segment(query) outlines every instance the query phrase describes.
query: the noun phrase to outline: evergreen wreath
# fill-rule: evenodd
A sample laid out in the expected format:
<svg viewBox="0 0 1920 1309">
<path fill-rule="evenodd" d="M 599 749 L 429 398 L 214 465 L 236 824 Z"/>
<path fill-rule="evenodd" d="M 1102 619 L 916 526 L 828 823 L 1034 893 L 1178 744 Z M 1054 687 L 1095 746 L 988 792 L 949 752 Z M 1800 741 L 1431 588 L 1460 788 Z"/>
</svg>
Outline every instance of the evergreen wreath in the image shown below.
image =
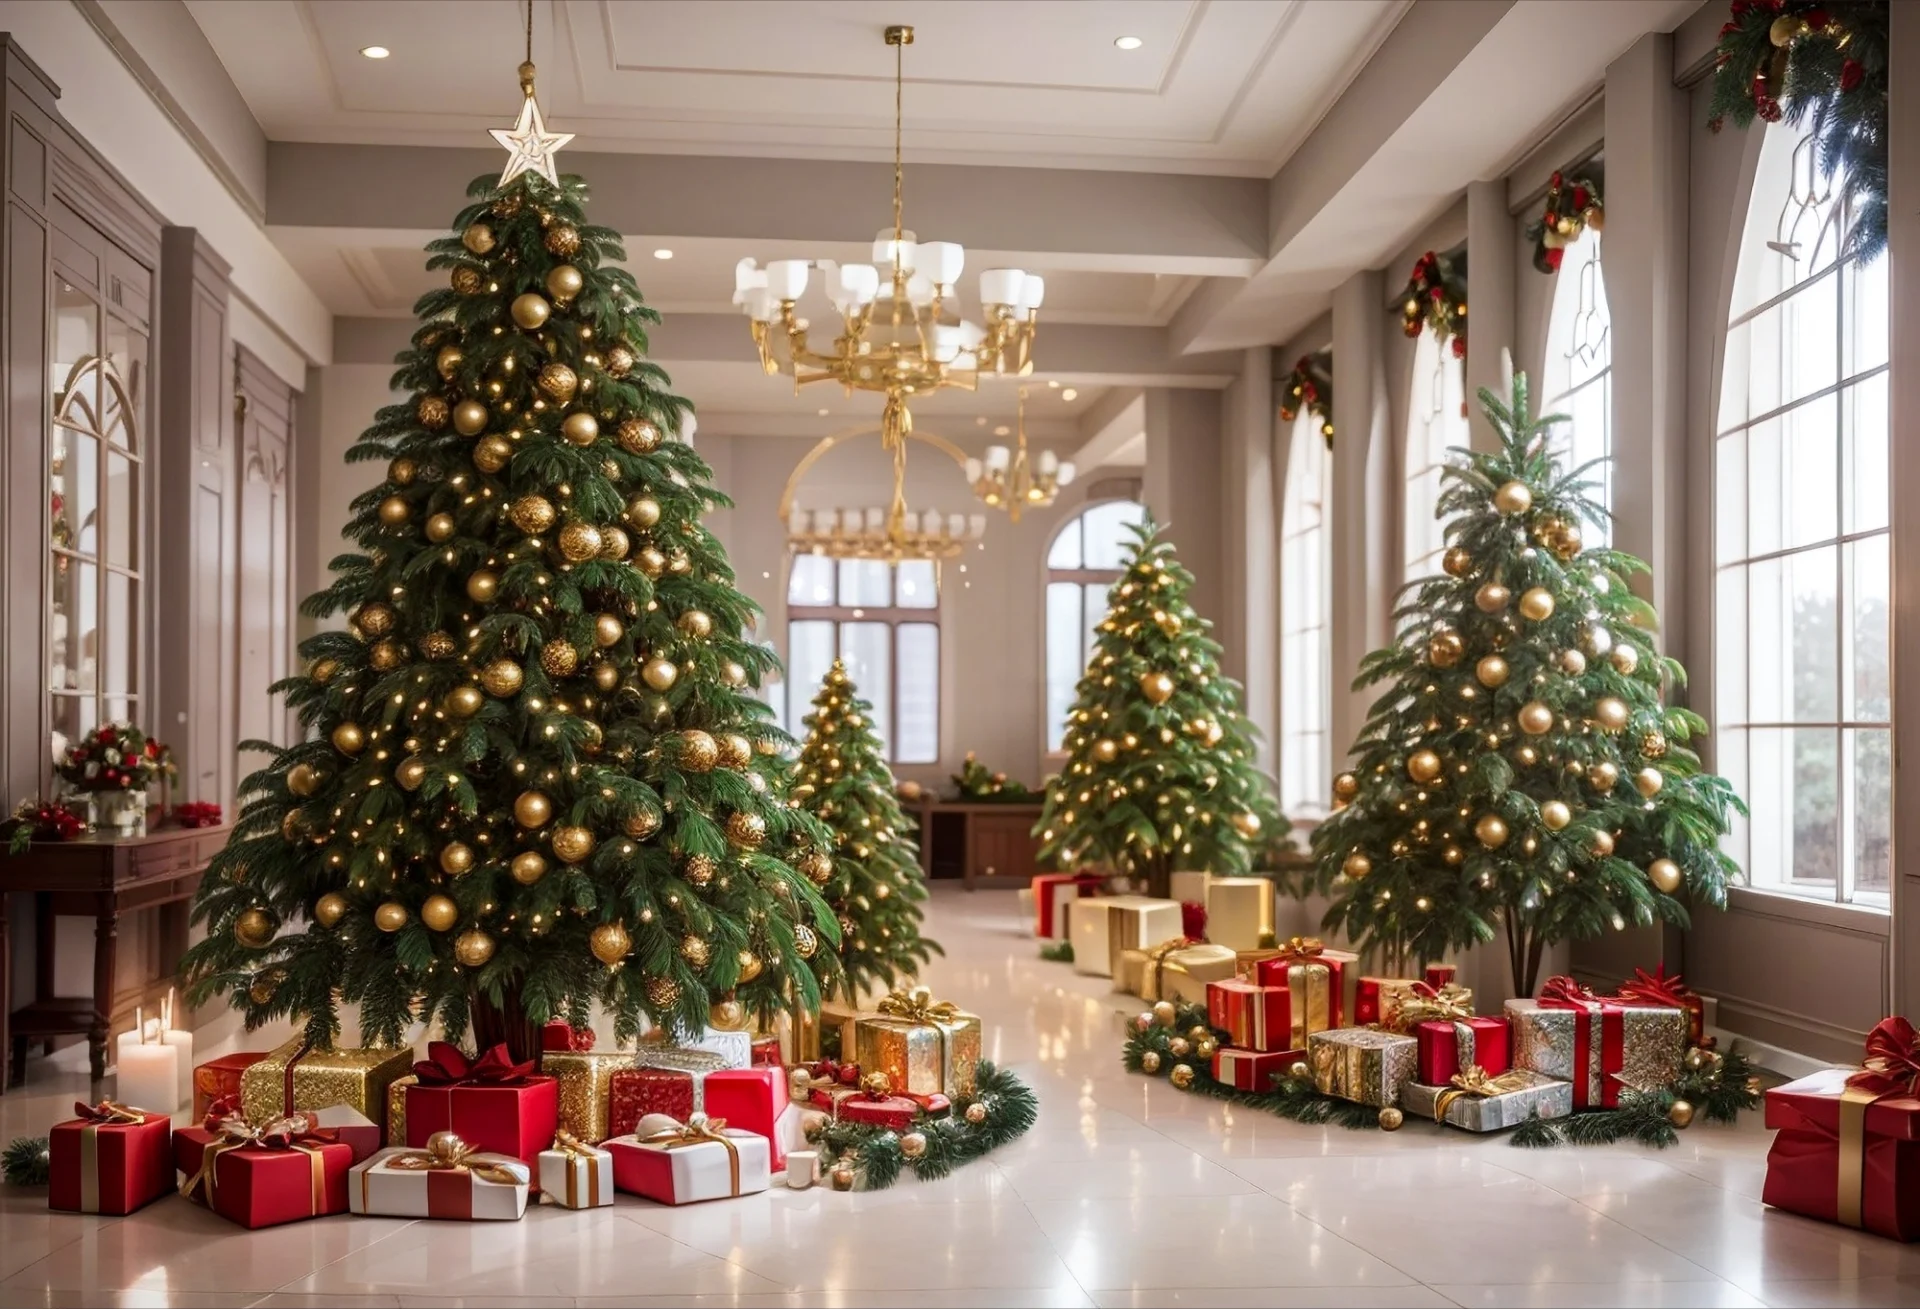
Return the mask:
<svg viewBox="0 0 1920 1309">
<path fill-rule="evenodd" d="M 1882 254 L 1887 243 L 1888 121 L 1888 0 L 1732 0 L 1729 21 L 1722 27 L 1716 50 L 1708 127 L 1716 132 L 1728 121 L 1742 130 L 1758 119 L 1797 127 L 1809 120 L 1819 163 L 1837 181 L 1852 222 L 1844 234 L 1840 256 L 1867 262 Z"/>
<path fill-rule="evenodd" d="M 1330 349 L 1304 356 L 1296 362 L 1291 372 L 1282 380 L 1283 398 L 1280 409 L 1282 422 L 1292 423 L 1303 409 L 1319 421 L 1321 435 L 1330 449 L 1334 439 L 1332 353 Z"/>
<path fill-rule="evenodd" d="M 1122 1059 L 1129 1071 L 1165 1078 L 1177 1089 L 1251 1108 L 1261 1109 L 1306 1125 L 1334 1124 L 1349 1129 L 1378 1128 L 1382 1110 L 1319 1092 L 1310 1080 L 1291 1073 L 1274 1077 L 1271 1091 L 1247 1091 L 1217 1080 L 1212 1074 L 1211 1054 L 1218 1041 L 1204 1005 L 1161 1001 L 1151 1013 L 1142 1013 L 1130 1025 Z"/>
<path fill-rule="evenodd" d="M 8 1185 L 28 1187 L 48 1185 L 50 1180 L 50 1146 L 48 1137 L 19 1137 L 11 1141 L 0 1154 L 0 1175 Z"/>
<path fill-rule="evenodd" d="M 936 1118 L 921 1109 L 905 1133 L 877 1125 L 827 1119 L 817 1133 L 823 1171 L 845 1162 L 853 1168 L 853 1185 L 870 1191 L 890 1188 L 905 1169 L 922 1181 L 936 1180 L 1025 1134 L 1037 1119 L 1038 1103 L 1031 1089 L 1012 1072 L 983 1059 L 977 1064 L 975 1093 L 953 1097 L 951 1112 Z"/>
<path fill-rule="evenodd" d="M 1400 297 L 1403 333 L 1410 338 L 1418 337 L 1423 327 L 1431 329 L 1437 342 L 1444 345 L 1451 339 L 1453 357 L 1465 359 L 1467 349 L 1467 252 L 1463 248 L 1444 255 L 1429 250 L 1417 260 L 1409 280 Z"/>
<path fill-rule="evenodd" d="M 1596 159 L 1579 166 L 1581 170 L 1570 179 L 1561 171 L 1554 172 L 1550 179 L 1541 217 L 1528 225 L 1526 236 L 1534 244 L 1533 265 L 1537 271 L 1550 275 L 1558 271 L 1563 260 L 1565 247 L 1575 241 L 1584 230 L 1602 231 L 1604 223 L 1604 209 L 1601 194 L 1602 166 Z"/>
</svg>

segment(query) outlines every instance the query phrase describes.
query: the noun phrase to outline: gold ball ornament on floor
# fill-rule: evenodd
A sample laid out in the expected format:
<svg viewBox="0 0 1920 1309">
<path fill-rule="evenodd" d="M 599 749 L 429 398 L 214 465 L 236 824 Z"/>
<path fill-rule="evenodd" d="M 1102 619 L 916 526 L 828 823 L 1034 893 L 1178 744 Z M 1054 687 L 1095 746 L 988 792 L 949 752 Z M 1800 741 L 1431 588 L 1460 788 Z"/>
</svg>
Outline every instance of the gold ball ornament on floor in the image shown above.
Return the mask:
<svg viewBox="0 0 1920 1309">
<path fill-rule="evenodd" d="M 603 548 L 603 539 L 597 527 L 589 523 L 576 520 L 567 523 L 561 530 L 558 541 L 561 556 L 571 563 L 580 563 L 595 558 Z"/>
<path fill-rule="evenodd" d="M 451 842 L 441 848 L 437 859 L 442 871 L 451 876 L 461 876 L 471 871 L 475 862 L 475 856 L 471 847 L 461 842 Z"/>
<path fill-rule="evenodd" d="M 421 398 L 416 404 L 415 415 L 420 425 L 430 431 L 437 431 L 445 427 L 449 419 L 450 409 L 446 400 L 438 396 L 429 395 Z"/>
<path fill-rule="evenodd" d="M 1434 632 L 1428 643 L 1428 663 L 1437 668 L 1449 668 L 1458 664 L 1465 651 L 1464 641 L 1457 632 L 1449 631 Z"/>
<path fill-rule="evenodd" d="M 1407 775 L 1415 782 L 1423 785 L 1430 784 L 1441 776 L 1443 765 L 1439 755 L 1434 751 L 1427 749 L 1416 750 L 1407 760 Z"/>
<path fill-rule="evenodd" d="M 1304 1061 L 1296 1061 L 1289 1066 L 1288 1075 L 1293 1081 L 1303 1083 L 1312 1081 L 1312 1074 L 1310 1066 Z"/>
<path fill-rule="evenodd" d="M 524 851 L 514 857 L 510 865 L 510 873 L 515 882 L 524 886 L 530 886 L 538 882 L 547 872 L 548 865 L 544 857 L 536 851 Z"/>
<path fill-rule="evenodd" d="M 1541 821 L 1549 830 L 1558 831 L 1563 829 L 1571 822 L 1572 814 L 1570 807 L 1564 802 L 1559 800 L 1549 800 L 1540 806 Z"/>
<path fill-rule="evenodd" d="M 590 951 L 604 965 L 613 966 L 622 962 L 631 951 L 632 944 L 630 935 L 624 925 L 618 922 L 598 924 L 590 933 Z"/>
<path fill-rule="evenodd" d="M 454 946 L 455 959 L 462 965 L 471 968 L 481 967 L 491 959 L 495 950 L 495 943 L 489 935 L 477 928 L 470 928 L 455 939 Z"/>
<path fill-rule="evenodd" d="M 977 1126 L 983 1124 L 988 1116 L 988 1110 L 986 1104 L 980 1101 L 975 1101 L 967 1106 L 963 1116 L 967 1123 Z"/>
<path fill-rule="evenodd" d="M 420 912 L 421 922 L 431 930 L 438 932 L 449 930 L 458 922 L 459 912 L 457 904 L 448 896 L 437 894 L 431 896 L 422 904 Z"/>
<path fill-rule="evenodd" d="M 1471 553 L 1460 547 L 1453 547 L 1446 550 L 1442 559 L 1443 571 L 1456 578 L 1466 578 L 1473 570 L 1474 562 Z"/>
<path fill-rule="evenodd" d="M 548 300 L 536 293 L 528 292 L 515 297 L 509 309 L 513 322 L 524 331 L 536 331 L 545 326 L 552 314 L 552 307 Z"/>
<path fill-rule="evenodd" d="M 560 223 L 550 227 L 546 232 L 544 239 L 545 246 L 549 253 L 562 258 L 570 257 L 578 251 L 581 245 L 581 239 L 578 230 L 569 224 Z"/>
<path fill-rule="evenodd" d="M 679 746 L 679 763 L 692 772 L 701 773 L 709 772 L 717 765 L 719 756 L 718 745 L 712 736 L 704 731 L 696 729 L 681 734 Z"/>
<path fill-rule="evenodd" d="M 556 638 L 547 642 L 542 648 L 540 658 L 542 669 L 551 678 L 564 678 L 573 675 L 579 667 L 579 651 L 568 641 Z"/>
<path fill-rule="evenodd" d="M 1505 483 L 1495 491 L 1493 498 L 1494 507 L 1503 514 L 1516 515 L 1528 512 L 1533 506 L 1533 495 L 1530 489 L 1525 483 L 1516 480 Z"/>
<path fill-rule="evenodd" d="M 1191 1042 L 1187 1038 L 1175 1036 L 1169 1040 L 1168 1047 L 1169 1054 L 1176 1058 L 1185 1058 L 1192 1050 Z"/>
<path fill-rule="evenodd" d="M 537 376 L 537 387 L 544 397 L 552 401 L 564 403 L 570 400 L 578 389 L 579 377 L 572 368 L 562 363 L 552 362 L 542 366 Z"/>
<path fill-rule="evenodd" d="M 850 1164 L 841 1163 L 833 1166 L 829 1171 L 828 1176 L 830 1184 L 835 1191 L 850 1191 L 855 1184 L 856 1176 L 854 1168 Z"/>
<path fill-rule="evenodd" d="M 1654 861 L 1648 866 L 1649 881 L 1656 890 L 1664 894 L 1672 895 L 1681 889 L 1684 880 L 1682 872 L 1678 865 L 1671 859 L 1662 858 Z"/>
<path fill-rule="evenodd" d="M 417 756 L 410 756 L 399 763 L 395 768 L 394 776 L 396 784 L 403 790 L 410 792 L 417 790 L 425 781 L 429 772 L 428 766 L 424 760 Z"/>
<path fill-rule="evenodd" d="M 926 1153 L 928 1145 L 926 1136 L 918 1131 L 908 1131 L 900 1135 L 900 1147 L 903 1157 L 912 1160 L 921 1159 Z"/>
<path fill-rule="evenodd" d="M 501 659 L 488 664 L 481 673 L 482 686 L 488 694 L 497 698 L 506 698 L 516 695 L 524 684 L 524 671 L 520 665 L 509 659 Z"/>
<path fill-rule="evenodd" d="M 447 695 L 445 703 L 446 712 L 457 718 L 471 717 L 481 709 L 484 704 L 484 697 L 480 689 L 469 685 L 463 685 L 452 689 Z"/>
<path fill-rule="evenodd" d="M 570 264 L 560 264 L 549 270 L 545 280 L 545 286 L 550 296 L 557 301 L 570 300 L 579 295 L 584 286 L 584 276 L 578 268 Z"/>
<path fill-rule="evenodd" d="M 1597 701 L 1594 707 L 1594 721 L 1606 732 L 1615 733 L 1624 729 L 1628 723 L 1630 714 L 1625 702 L 1616 697 L 1607 696 Z"/>
<path fill-rule="evenodd" d="M 1150 702 L 1157 705 L 1164 703 L 1174 695 L 1175 687 L 1174 679 L 1164 672 L 1152 671 L 1141 675 L 1139 682 L 1140 689 Z"/>
<path fill-rule="evenodd" d="M 1664 785 L 1664 775 L 1658 768 L 1646 767 L 1637 771 L 1634 776 L 1634 786 L 1643 798 L 1651 799 L 1661 791 Z"/>
<path fill-rule="evenodd" d="M 408 522 L 411 516 L 411 505 L 400 495 L 391 495 L 382 500 L 377 509 L 377 516 L 382 524 L 391 527 L 401 526 Z"/>
<path fill-rule="evenodd" d="M 1170 1071 L 1169 1080 L 1176 1089 L 1186 1090 L 1192 1087 L 1195 1076 L 1194 1070 L 1189 1064 L 1181 1063 L 1175 1065 Z"/>
<path fill-rule="evenodd" d="M 726 829 L 727 837 L 730 843 L 744 850 L 756 850 L 764 841 L 767 834 L 767 823 L 759 814 L 746 811 L 735 811 L 727 820 Z"/>
<path fill-rule="evenodd" d="M 377 907 L 374 914 L 375 925 L 381 932 L 394 933 L 406 926 L 409 920 L 409 913 L 404 906 L 394 901 L 385 901 Z"/>
<path fill-rule="evenodd" d="M 469 251 L 477 255 L 486 255 L 496 247 L 496 238 L 491 228 L 483 223 L 475 223 L 468 226 L 462 233 L 462 243 Z"/>
<path fill-rule="evenodd" d="M 1554 720 L 1553 711 L 1541 701 L 1529 701 L 1518 711 L 1517 720 L 1522 730 L 1531 735 L 1542 735 L 1551 730 Z"/>
<path fill-rule="evenodd" d="M 330 739 L 335 749 L 346 755 L 356 755 L 362 751 L 366 744 L 366 734 L 357 723 L 345 722 L 338 725 L 331 734 Z"/>
<path fill-rule="evenodd" d="M 552 819 L 553 809 L 551 801 L 544 793 L 534 790 L 528 790 L 519 794 L 514 801 L 513 810 L 516 822 L 523 828 L 536 829 L 544 826 Z"/>
<path fill-rule="evenodd" d="M 273 941 L 279 925 L 274 915 L 265 909 L 254 907 L 242 911 L 235 920 L 233 931 L 235 939 L 242 946 L 251 949 L 262 949 Z"/>
<path fill-rule="evenodd" d="M 1482 613 L 1493 614 L 1498 613 L 1505 609 L 1511 600 L 1511 593 L 1507 587 L 1497 582 L 1489 582 L 1480 587 L 1475 594 L 1475 605 Z"/>
<path fill-rule="evenodd" d="M 1371 860 L 1365 853 L 1356 850 L 1350 853 L 1342 863 L 1342 874 L 1351 880 L 1363 880 L 1372 870 Z"/>
<path fill-rule="evenodd" d="M 552 835 L 551 843 L 554 855 L 566 864 L 578 864 L 590 856 L 595 846 L 595 839 L 591 831 L 583 827 L 568 825 L 557 828 Z"/>
<path fill-rule="evenodd" d="M 1555 609 L 1555 601 L 1553 595 L 1543 587 L 1533 587 L 1524 592 L 1520 597 L 1518 608 L 1522 616 L 1531 622 L 1541 622 L 1551 617 Z"/>
<path fill-rule="evenodd" d="M 451 515 L 446 513 L 436 513 L 428 518 L 425 525 L 425 533 L 428 540 L 434 543 L 443 543 L 452 538 L 457 529 L 455 521 Z"/>
<path fill-rule="evenodd" d="M 1496 814 L 1484 814 L 1476 821 L 1474 830 L 1476 837 L 1482 845 L 1490 849 L 1500 848 L 1508 841 L 1510 833 L 1507 823 Z"/>
<path fill-rule="evenodd" d="M 1475 670 L 1477 680 L 1485 687 L 1496 688 L 1506 683 L 1510 676 L 1510 667 L 1505 659 L 1497 655 L 1488 655 L 1479 660 Z"/>
<path fill-rule="evenodd" d="M 1385 1106 L 1380 1109 L 1377 1118 L 1379 1127 L 1385 1131 L 1397 1131 L 1405 1122 L 1403 1110 L 1396 1106 Z"/>
<path fill-rule="evenodd" d="M 1155 1003 L 1151 1011 L 1155 1022 L 1160 1026 L 1172 1028 L 1176 1020 L 1176 1008 L 1171 1001 L 1162 1000 Z"/>
<path fill-rule="evenodd" d="M 314 919 L 321 927 L 330 928 L 336 925 L 346 914 L 349 908 L 349 904 L 345 897 L 335 892 L 328 892 L 319 897 L 315 904 L 313 914 Z"/>
<path fill-rule="evenodd" d="M 489 414 L 486 406 L 478 400 L 467 399 L 462 401 L 453 409 L 453 421 L 455 429 L 462 436 L 475 437 L 484 432 L 488 424 Z"/>
<path fill-rule="evenodd" d="M 1684 1129 L 1691 1125 L 1695 1115 L 1695 1109 L 1691 1102 L 1677 1097 L 1667 1112 L 1668 1119 L 1675 1128 Z"/>
<path fill-rule="evenodd" d="M 475 446 L 472 455 L 472 462 L 482 473 L 495 474 L 506 468 L 512 457 L 513 449 L 511 442 L 497 435 L 484 436 Z"/>
<path fill-rule="evenodd" d="M 509 510 L 509 517 L 520 530 L 530 535 L 537 535 L 549 530 L 557 519 L 557 514 L 551 502 L 544 497 L 536 494 L 528 494 L 516 499 Z"/>
<path fill-rule="evenodd" d="M 631 418 L 622 422 L 616 430 L 616 440 L 623 449 L 635 454 L 649 454 L 657 450 L 661 442 L 661 433 L 656 425 L 644 419 Z"/>
</svg>

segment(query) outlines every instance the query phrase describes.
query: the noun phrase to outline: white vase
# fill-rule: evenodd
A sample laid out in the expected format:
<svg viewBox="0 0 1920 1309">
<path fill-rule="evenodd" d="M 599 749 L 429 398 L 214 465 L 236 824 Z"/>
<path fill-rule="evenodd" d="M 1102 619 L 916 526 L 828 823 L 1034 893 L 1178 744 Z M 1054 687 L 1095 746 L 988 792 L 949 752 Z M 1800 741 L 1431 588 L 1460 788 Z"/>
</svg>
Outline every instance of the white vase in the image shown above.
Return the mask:
<svg viewBox="0 0 1920 1309">
<path fill-rule="evenodd" d="M 111 791 L 98 793 L 99 824 L 117 837 L 144 835 L 146 830 L 146 792 L 142 791 Z"/>
</svg>

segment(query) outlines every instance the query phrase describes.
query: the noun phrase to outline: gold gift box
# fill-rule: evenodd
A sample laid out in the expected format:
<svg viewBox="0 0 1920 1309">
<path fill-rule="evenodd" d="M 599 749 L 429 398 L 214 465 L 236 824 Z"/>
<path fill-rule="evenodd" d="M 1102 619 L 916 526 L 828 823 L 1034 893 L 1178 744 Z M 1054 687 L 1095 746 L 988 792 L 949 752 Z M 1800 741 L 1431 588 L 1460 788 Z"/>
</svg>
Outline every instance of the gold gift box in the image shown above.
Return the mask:
<svg viewBox="0 0 1920 1309">
<path fill-rule="evenodd" d="M 854 1059 L 864 1074 L 886 1073 L 896 1094 L 961 1096 L 973 1094 L 982 1046 L 982 1031 L 979 1017 L 955 1010 L 945 1017 L 925 1019 L 881 1013 L 862 1013 L 852 1025 Z"/>
<path fill-rule="evenodd" d="M 1311 1034 L 1308 1044 L 1308 1060 L 1316 1087 L 1321 1093 L 1383 1108 L 1397 1103 L 1402 1088 L 1413 1079 L 1417 1069 L 1417 1043 L 1414 1037 L 1370 1028 L 1346 1028 Z"/>
<path fill-rule="evenodd" d="M 250 1122 L 266 1122 L 293 1111 L 315 1111 L 338 1105 L 348 1106 L 375 1123 L 384 1122 L 390 1085 L 413 1070 L 414 1054 L 411 1047 L 306 1049 L 304 1041 L 297 1038 L 282 1045 L 242 1072 L 241 1095 L 243 1111 Z M 288 1104 L 287 1083 L 290 1066 L 292 1079 L 291 1100 Z"/>
<path fill-rule="evenodd" d="M 861 1012 L 854 1006 L 838 1000 L 829 1000 L 822 1003 L 819 1013 L 813 1014 L 802 1011 L 791 1014 L 783 1037 L 782 1050 L 787 1053 L 786 1061 L 789 1065 L 814 1063 L 824 1057 L 823 1033 L 839 1032 L 837 1056 L 844 1061 L 851 1046 L 849 1029 Z"/>
<path fill-rule="evenodd" d="M 1213 877 L 1204 889 L 1208 939 L 1237 950 L 1254 950 L 1275 939 L 1275 886 L 1269 879 L 1256 877 Z"/>
<path fill-rule="evenodd" d="M 608 1138 L 612 1073 L 634 1066 L 634 1053 L 617 1051 L 546 1051 L 541 1058 L 541 1071 L 558 1079 L 559 1107 L 558 1126 L 589 1145 L 597 1145 Z"/>
<path fill-rule="evenodd" d="M 418 1078 L 411 1074 L 397 1079 L 388 1087 L 387 1094 L 386 1139 L 389 1145 L 404 1145 L 406 1133 L 406 1087 L 418 1084 Z"/>
<path fill-rule="evenodd" d="M 1121 953 L 1120 970 L 1116 975 L 1116 989 L 1130 993 L 1146 1001 L 1166 1000 L 1205 1003 L 1207 982 L 1231 979 L 1235 972 L 1236 954 L 1226 946 L 1201 943 L 1182 943 L 1185 937 L 1149 949 L 1127 949 Z"/>
</svg>

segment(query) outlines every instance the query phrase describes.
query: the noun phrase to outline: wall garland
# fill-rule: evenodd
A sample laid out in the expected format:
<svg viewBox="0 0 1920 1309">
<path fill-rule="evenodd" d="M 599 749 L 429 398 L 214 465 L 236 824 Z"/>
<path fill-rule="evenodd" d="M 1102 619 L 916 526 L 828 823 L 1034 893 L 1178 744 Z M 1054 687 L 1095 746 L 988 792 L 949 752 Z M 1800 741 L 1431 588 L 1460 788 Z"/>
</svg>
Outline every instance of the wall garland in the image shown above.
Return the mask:
<svg viewBox="0 0 1920 1309">
<path fill-rule="evenodd" d="M 1871 261 L 1884 251 L 1887 239 L 1888 0 L 1832 0 L 1825 4 L 1801 0 L 1732 0 L 1729 20 L 1720 31 L 1710 103 L 1709 129 L 1717 131 L 1728 122 L 1743 130 L 1756 119 L 1798 126 L 1809 119 L 1820 163 L 1835 176 L 1854 219 L 1843 237 L 1841 256 Z"/>
<path fill-rule="evenodd" d="M 1282 381 L 1283 398 L 1280 409 L 1282 422 L 1292 423 L 1303 408 L 1318 420 L 1320 433 L 1330 450 L 1334 440 L 1332 354 L 1330 348 L 1301 357 Z"/>
<path fill-rule="evenodd" d="M 1444 255 L 1429 250 L 1417 260 L 1410 278 L 1399 299 L 1403 331 L 1408 338 L 1416 338 L 1424 327 L 1432 330 L 1438 343 L 1447 344 L 1450 338 L 1453 357 L 1464 359 L 1467 351 L 1467 252 L 1461 249 Z"/>
<path fill-rule="evenodd" d="M 1585 229 L 1600 232 L 1605 224 L 1601 185 L 1603 175 L 1600 161 L 1591 160 L 1579 166 L 1579 171 L 1569 179 L 1561 170 L 1552 173 L 1541 216 L 1528 226 L 1526 236 L 1534 247 L 1532 263 L 1537 271 L 1550 275 L 1558 271 L 1563 260 L 1565 247 L 1573 243 Z"/>
</svg>

